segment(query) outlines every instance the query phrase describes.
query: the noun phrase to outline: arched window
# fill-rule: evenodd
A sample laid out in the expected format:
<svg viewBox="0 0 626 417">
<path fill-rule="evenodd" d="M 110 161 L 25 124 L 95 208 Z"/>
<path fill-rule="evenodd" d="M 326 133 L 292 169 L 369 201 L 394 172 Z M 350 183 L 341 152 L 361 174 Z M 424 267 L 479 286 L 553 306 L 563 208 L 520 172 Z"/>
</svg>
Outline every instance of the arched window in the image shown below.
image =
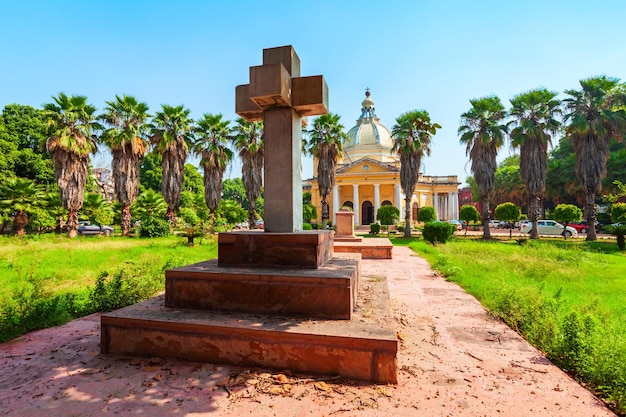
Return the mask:
<svg viewBox="0 0 626 417">
<path fill-rule="evenodd" d="M 384 200 L 381 204 L 381 206 L 392 205 L 392 203 L 388 200 Z"/>
<path fill-rule="evenodd" d="M 412 205 L 412 210 L 411 217 L 413 222 L 417 221 L 417 220 L 419 209 L 418 205 L 415 201 Z"/>
<path fill-rule="evenodd" d="M 342 207 L 350 207 L 354 212 L 354 209 L 352 201 L 344 201 L 344 204 L 343 202 Z"/>
</svg>

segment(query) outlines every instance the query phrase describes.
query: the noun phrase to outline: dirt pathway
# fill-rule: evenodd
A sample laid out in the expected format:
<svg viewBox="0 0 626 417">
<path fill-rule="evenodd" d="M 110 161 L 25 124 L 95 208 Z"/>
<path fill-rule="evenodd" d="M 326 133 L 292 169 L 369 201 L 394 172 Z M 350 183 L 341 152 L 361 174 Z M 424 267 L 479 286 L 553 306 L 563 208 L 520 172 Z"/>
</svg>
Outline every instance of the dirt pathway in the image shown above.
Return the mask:
<svg viewBox="0 0 626 417">
<path fill-rule="evenodd" d="M 489 318 L 478 302 L 457 286 L 433 274 L 427 263 L 405 247 L 394 247 L 393 261 L 364 260 L 362 267 L 364 278 L 388 277 L 395 324 L 402 340 L 399 355 L 400 381 L 397 386 L 382 386 L 325 378 L 297 376 L 271 371 L 154 359 L 146 360 L 103 356 L 99 354 L 99 317 L 95 315 L 74 321 L 65 326 L 32 333 L 0 346 L 0 416 L 82 417 L 87 416 L 243 416 L 473 416 L 614 416 L 599 400 L 557 368 L 506 326 Z"/>
</svg>

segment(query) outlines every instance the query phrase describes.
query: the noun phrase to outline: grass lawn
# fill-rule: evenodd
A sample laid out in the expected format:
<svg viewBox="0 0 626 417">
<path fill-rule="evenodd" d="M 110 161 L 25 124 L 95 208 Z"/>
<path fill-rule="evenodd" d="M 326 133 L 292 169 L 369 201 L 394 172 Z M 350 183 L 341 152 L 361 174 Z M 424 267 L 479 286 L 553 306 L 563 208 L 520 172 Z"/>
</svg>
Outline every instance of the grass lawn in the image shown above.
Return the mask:
<svg viewBox="0 0 626 417">
<path fill-rule="evenodd" d="M 77 289 L 94 284 L 97 276 L 104 271 L 112 272 L 127 263 L 164 265 L 168 262 L 179 264 L 187 264 L 217 257 L 217 247 L 214 241 L 208 238 L 196 239 L 195 247 L 187 247 L 185 238 L 173 236 L 151 239 L 88 236 L 69 239 L 64 235 L 45 234 L 29 236 L 25 238 L 20 238 L 4 236 L 0 238 L 0 300 L 4 299 L 16 290 L 26 281 L 33 278 L 43 279 L 45 291 L 52 293 Z"/>
</svg>

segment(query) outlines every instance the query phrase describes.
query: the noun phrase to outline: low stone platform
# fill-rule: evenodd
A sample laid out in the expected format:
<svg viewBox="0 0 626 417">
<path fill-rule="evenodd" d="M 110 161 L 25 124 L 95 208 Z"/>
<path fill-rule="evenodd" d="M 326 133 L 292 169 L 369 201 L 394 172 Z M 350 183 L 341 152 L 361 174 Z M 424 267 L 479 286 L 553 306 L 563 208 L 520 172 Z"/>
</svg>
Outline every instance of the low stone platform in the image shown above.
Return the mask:
<svg viewBox="0 0 626 417">
<path fill-rule="evenodd" d="M 314 269 L 323 265 L 333 257 L 333 231 L 323 230 L 302 231 L 297 233 L 272 233 L 252 230 L 220 233 L 218 239 L 218 266 L 270 267 L 275 268 L 301 268 Z"/>
<path fill-rule="evenodd" d="M 350 257 L 346 254 L 333 258 L 317 269 L 289 269 L 238 267 L 220 267 L 217 260 L 206 261 L 166 271 L 166 290 L 165 307 L 262 313 L 294 314 L 327 319 L 350 319 L 355 305 L 360 271 L 360 256 L 354 255 Z"/>
<path fill-rule="evenodd" d="M 105 314 L 101 318 L 101 352 L 108 354 L 147 357 L 164 357 L 186 360 L 286 369 L 301 372 L 343 376 L 349 378 L 384 383 L 397 383 L 397 367 L 396 358 L 398 347 L 396 332 L 389 323 L 393 323 L 390 310 L 389 294 L 386 280 L 377 278 L 360 284 L 359 299 L 352 320 L 314 320 L 293 316 L 250 314 L 172 308 L 164 307 L 164 295 L 142 303 Z"/>
<path fill-rule="evenodd" d="M 392 259 L 392 252 L 393 246 L 389 239 L 385 238 L 364 238 L 361 242 L 339 241 L 334 241 L 334 253 L 360 253 L 363 259 Z"/>
</svg>

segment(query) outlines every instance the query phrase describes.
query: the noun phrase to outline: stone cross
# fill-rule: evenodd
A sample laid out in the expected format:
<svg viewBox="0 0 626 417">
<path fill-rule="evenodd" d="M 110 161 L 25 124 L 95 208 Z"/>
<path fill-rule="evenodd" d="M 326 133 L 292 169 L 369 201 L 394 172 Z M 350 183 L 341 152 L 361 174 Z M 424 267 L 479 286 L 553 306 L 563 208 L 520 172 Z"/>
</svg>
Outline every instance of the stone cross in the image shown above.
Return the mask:
<svg viewBox="0 0 626 417">
<path fill-rule="evenodd" d="M 246 121 L 264 121 L 264 212 L 265 232 L 289 233 L 302 231 L 302 189 L 301 166 L 302 140 L 302 117 L 324 114 L 328 113 L 328 88 L 323 76 L 300 77 L 300 60 L 292 45 L 263 49 L 263 65 L 250 67 L 250 83 L 236 87 L 236 113 Z"/>
</svg>

